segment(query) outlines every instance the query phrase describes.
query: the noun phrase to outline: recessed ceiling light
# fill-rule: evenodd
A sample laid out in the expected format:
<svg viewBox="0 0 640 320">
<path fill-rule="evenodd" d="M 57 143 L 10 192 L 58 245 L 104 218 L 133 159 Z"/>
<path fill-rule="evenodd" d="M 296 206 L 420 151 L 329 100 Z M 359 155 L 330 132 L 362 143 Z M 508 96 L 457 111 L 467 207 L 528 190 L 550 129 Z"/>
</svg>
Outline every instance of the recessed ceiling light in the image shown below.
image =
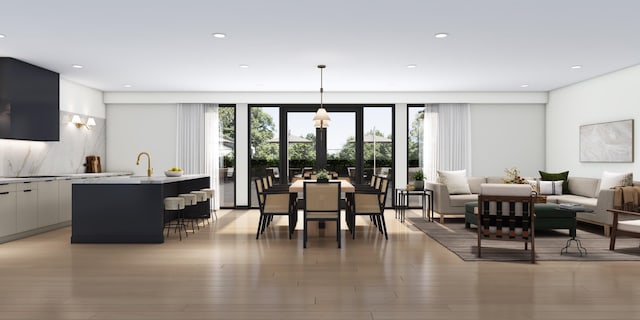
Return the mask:
<svg viewBox="0 0 640 320">
<path fill-rule="evenodd" d="M 75 64 L 71 66 L 74 68 L 79 69 L 85 68 L 84 67 L 84 66 L 76 64 Z"/>
<path fill-rule="evenodd" d="M 527 84 L 523 84 L 519 87 L 524 88 L 526 88 L 530 86 Z"/>
<path fill-rule="evenodd" d="M 130 88 L 133 86 L 130 84 L 124 84 L 123 87 L 126 88 Z"/>
<path fill-rule="evenodd" d="M 1 34 L 0 33 L 0 38 L 5 38 L 6 36 L 7 35 Z"/>
<path fill-rule="evenodd" d="M 435 38 L 439 38 L 440 39 L 448 37 L 448 33 L 438 33 L 434 35 Z"/>
<path fill-rule="evenodd" d="M 213 33 L 212 36 L 216 38 L 223 39 L 221 38 L 226 38 L 226 34 L 222 33 Z"/>
<path fill-rule="evenodd" d="M 249 65 L 244 64 L 240 64 L 242 65 L 239 65 L 239 67 L 244 69 L 249 68 Z"/>
<path fill-rule="evenodd" d="M 571 66 L 571 69 L 581 69 L 582 67 L 582 65 L 575 65 Z"/>
<path fill-rule="evenodd" d="M 411 69 L 416 68 L 417 68 L 417 65 L 415 64 L 411 64 L 407 65 L 407 68 Z"/>
</svg>

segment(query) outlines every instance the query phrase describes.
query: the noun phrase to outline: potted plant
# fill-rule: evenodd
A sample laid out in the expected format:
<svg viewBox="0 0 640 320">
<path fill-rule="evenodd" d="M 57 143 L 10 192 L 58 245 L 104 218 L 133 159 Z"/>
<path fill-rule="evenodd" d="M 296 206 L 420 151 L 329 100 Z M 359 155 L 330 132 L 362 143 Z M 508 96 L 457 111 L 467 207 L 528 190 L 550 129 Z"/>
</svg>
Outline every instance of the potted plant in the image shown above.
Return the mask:
<svg viewBox="0 0 640 320">
<path fill-rule="evenodd" d="M 317 182 L 328 182 L 329 180 L 329 174 L 325 169 L 321 170 L 317 173 L 316 178 Z"/>
<path fill-rule="evenodd" d="M 415 181 L 414 183 L 415 189 L 416 190 L 423 190 L 424 188 L 424 174 L 422 170 L 423 169 L 419 169 L 414 173 L 413 177 Z"/>
</svg>

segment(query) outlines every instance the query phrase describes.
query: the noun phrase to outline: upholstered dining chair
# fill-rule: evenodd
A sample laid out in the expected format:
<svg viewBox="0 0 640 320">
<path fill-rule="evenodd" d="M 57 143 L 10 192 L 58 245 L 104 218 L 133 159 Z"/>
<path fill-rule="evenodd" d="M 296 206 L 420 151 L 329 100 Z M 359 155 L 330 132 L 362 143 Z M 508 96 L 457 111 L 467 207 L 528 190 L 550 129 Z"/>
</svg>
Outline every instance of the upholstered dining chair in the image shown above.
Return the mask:
<svg viewBox="0 0 640 320">
<path fill-rule="evenodd" d="M 352 196 L 352 202 L 348 211 L 347 223 L 352 234 L 352 238 L 355 239 L 356 228 L 355 224 L 357 215 L 366 215 L 370 216 L 372 222 L 385 237 L 386 240 L 388 237 L 384 215 L 386 197 L 388 188 L 389 180 L 385 178 L 379 178 L 379 183 L 377 183 L 377 188 L 366 190 L 361 189 L 356 191 Z"/>
<path fill-rule="evenodd" d="M 613 214 L 613 221 L 611 229 L 610 238 L 610 245 L 609 250 L 615 250 L 616 238 L 619 236 L 625 236 L 629 237 L 640 238 L 640 212 L 622 210 L 618 209 L 610 209 L 606 210 Z"/>
<path fill-rule="evenodd" d="M 478 197 L 478 214 L 477 219 L 478 223 L 477 234 L 478 238 L 477 249 L 477 256 L 481 258 L 482 250 L 482 240 L 520 241 L 524 243 L 524 249 L 528 251 L 528 244 L 530 243 L 531 262 L 535 264 L 535 246 L 534 225 L 535 217 L 534 204 L 536 195 L 529 184 L 482 184 L 480 193 Z"/>
<path fill-rule="evenodd" d="M 303 219 L 304 219 L 303 236 L 303 248 L 307 248 L 308 232 L 308 221 L 336 221 L 336 239 L 338 243 L 338 248 L 341 248 L 341 209 L 340 205 L 341 197 L 341 182 L 337 181 L 329 182 L 310 182 L 304 182 L 303 192 L 305 201 L 305 205 Z"/>
<path fill-rule="evenodd" d="M 297 193 L 291 193 L 287 191 L 279 190 L 266 190 L 264 183 L 267 181 L 257 177 L 254 181 L 256 188 L 260 213 L 259 223 L 256 235 L 256 239 L 258 239 L 260 235 L 272 221 L 274 216 L 278 215 L 283 216 L 288 216 L 288 235 L 290 240 L 297 224 Z"/>
</svg>

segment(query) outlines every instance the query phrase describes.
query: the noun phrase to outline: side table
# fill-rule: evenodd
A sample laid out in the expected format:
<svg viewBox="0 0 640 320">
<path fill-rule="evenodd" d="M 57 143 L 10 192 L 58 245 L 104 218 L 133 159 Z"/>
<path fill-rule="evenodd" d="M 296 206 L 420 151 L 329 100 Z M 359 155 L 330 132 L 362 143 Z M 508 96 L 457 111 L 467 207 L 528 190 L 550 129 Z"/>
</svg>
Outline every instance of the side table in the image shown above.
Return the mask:
<svg viewBox="0 0 640 320">
<path fill-rule="evenodd" d="M 576 247 L 580 256 L 587 255 L 587 248 L 583 247 L 580 240 L 574 235 L 566 242 L 566 246 L 561 249 L 561 255 L 566 253 L 567 254 L 569 253 L 568 250 L 572 242 L 576 242 Z M 593 210 L 587 208 L 579 204 L 568 203 L 558 204 L 558 210 L 568 211 L 573 213 L 580 212 L 593 212 Z"/>
<path fill-rule="evenodd" d="M 405 221 L 406 211 L 409 207 L 409 197 L 413 195 L 414 196 L 421 196 L 422 218 L 429 221 L 433 221 L 433 191 L 428 189 L 420 190 L 408 190 L 405 188 L 395 188 L 396 202 L 395 200 L 396 214 L 396 218 L 403 222 Z"/>
</svg>

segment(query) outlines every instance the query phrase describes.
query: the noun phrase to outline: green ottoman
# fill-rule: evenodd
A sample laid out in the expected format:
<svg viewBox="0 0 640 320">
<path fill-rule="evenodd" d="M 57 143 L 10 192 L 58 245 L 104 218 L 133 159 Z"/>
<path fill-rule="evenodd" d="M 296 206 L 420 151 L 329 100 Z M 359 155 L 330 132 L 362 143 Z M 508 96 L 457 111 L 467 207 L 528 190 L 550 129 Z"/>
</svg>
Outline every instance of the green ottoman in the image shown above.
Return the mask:
<svg viewBox="0 0 640 320">
<path fill-rule="evenodd" d="M 536 217 L 535 220 L 535 230 L 562 229 L 568 229 L 572 238 L 575 238 L 576 234 L 576 213 L 572 211 L 560 209 L 558 204 L 548 203 L 534 203 Z M 469 202 L 465 204 L 465 227 L 469 229 L 471 224 L 476 225 L 476 216 L 473 212 L 477 206 L 477 202 Z"/>
</svg>

